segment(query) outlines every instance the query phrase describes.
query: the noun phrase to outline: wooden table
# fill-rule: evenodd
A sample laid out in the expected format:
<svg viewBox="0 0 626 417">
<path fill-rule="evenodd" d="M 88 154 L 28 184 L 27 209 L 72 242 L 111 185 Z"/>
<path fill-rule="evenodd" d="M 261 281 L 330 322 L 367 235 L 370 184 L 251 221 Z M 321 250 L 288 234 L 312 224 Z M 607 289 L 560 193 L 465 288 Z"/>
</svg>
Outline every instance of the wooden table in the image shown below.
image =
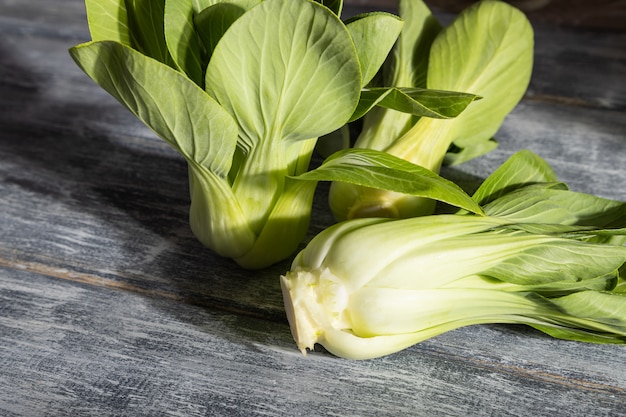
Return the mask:
<svg viewBox="0 0 626 417">
<path fill-rule="evenodd" d="M 202 247 L 193 237 L 187 223 L 188 195 L 185 162 L 82 73 L 66 54 L 69 47 L 89 39 L 81 0 L 0 0 L 0 416 L 611 416 L 626 415 L 626 347 L 558 341 L 523 326 L 497 325 L 475 326 L 448 333 L 391 356 L 369 361 L 348 361 L 317 350 L 304 358 L 294 345 L 284 314 L 278 276 L 289 268 L 288 261 L 262 272 L 245 272 Z M 545 158 L 572 189 L 626 201 L 626 32 L 573 29 L 536 24 L 536 69 L 526 98 L 507 119 L 497 137 L 501 145 L 495 152 L 443 173 L 471 189 L 516 150 L 528 148 Z M 322 186 L 319 190 L 311 235 L 330 223 Z"/>
</svg>

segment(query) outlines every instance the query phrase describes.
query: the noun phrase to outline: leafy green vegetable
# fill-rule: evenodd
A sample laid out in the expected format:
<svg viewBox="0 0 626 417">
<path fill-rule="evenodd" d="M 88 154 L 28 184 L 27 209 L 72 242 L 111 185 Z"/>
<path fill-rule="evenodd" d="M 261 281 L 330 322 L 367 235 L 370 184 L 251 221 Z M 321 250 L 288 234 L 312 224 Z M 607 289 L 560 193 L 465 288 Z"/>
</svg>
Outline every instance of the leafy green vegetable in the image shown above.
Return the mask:
<svg viewBox="0 0 626 417">
<path fill-rule="evenodd" d="M 318 181 L 341 181 L 378 193 L 382 187 L 393 200 L 374 207 L 399 215 L 415 211 L 415 197 L 437 199 L 473 213 L 483 214 L 482 208 L 456 185 L 423 168 L 376 149 L 355 149 L 332 156 L 316 171 L 307 172 L 317 138 L 344 129 L 348 121 L 379 110 L 397 113 L 407 120 L 422 118 L 452 119 L 464 113 L 480 96 L 451 89 L 427 89 L 425 74 L 427 50 L 440 28 L 421 3 L 414 7 L 402 2 L 401 9 L 406 16 L 417 19 L 409 24 L 410 39 L 397 39 L 405 23 L 395 15 L 381 12 L 360 14 L 344 22 L 340 18 L 343 1 L 275 0 L 104 0 L 85 0 L 92 41 L 70 49 L 71 56 L 86 73 L 185 158 L 189 166 L 190 227 L 202 244 L 248 268 L 262 268 L 290 256 L 304 237 L 309 221 L 313 194 Z M 381 77 L 392 85 L 371 87 L 392 48 L 395 52 L 385 66 L 396 70 Z M 408 87 L 401 84 L 410 79 Z"/>
<path fill-rule="evenodd" d="M 472 102 L 480 98 L 472 94 L 447 91 L 417 88 L 383 87 L 363 89 L 359 104 L 350 120 L 355 120 L 370 112 L 376 106 L 401 112 L 409 115 L 445 119 L 456 117 Z"/>
<path fill-rule="evenodd" d="M 411 345 L 459 327 L 485 323 L 525 323 L 557 338 L 598 343 L 626 343 L 626 204 L 570 191 L 556 179 L 550 167 L 533 153 L 523 151 L 514 155 L 488 178 L 473 197 L 484 202 L 485 217 L 472 214 L 433 215 L 406 219 L 370 218 L 348 220 L 322 231 L 296 257 L 289 272 L 280 279 L 293 338 L 304 353 L 318 343 L 338 356 L 357 359 L 371 358 L 399 351 Z"/>
<path fill-rule="evenodd" d="M 71 56 L 86 73 L 182 155 L 188 162 L 191 200 L 190 223 L 192 230 L 201 242 L 221 255 L 232 258 L 245 268 L 261 268 L 289 256 L 296 248 L 307 230 L 315 181 L 297 181 L 289 179 L 306 171 L 317 138 L 344 126 L 356 109 L 365 77 L 373 77 L 393 45 L 402 27 L 402 20 L 388 13 L 367 14 L 344 24 L 339 17 L 342 1 L 324 2 L 327 6 L 306 0 L 236 0 L 229 2 L 214 0 L 144 0 L 108 1 L 85 0 L 93 40 L 70 49 Z"/>
<path fill-rule="evenodd" d="M 392 54 L 383 67 L 383 81 L 396 90 L 370 88 L 353 118 L 367 112 L 363 119 L 363 129 L 354 146 L 384 151 L 437 172 L 443 162 L 458 163 L 492 150 L 495 146 L 492 136 L 497 132 L 505 117 L 522 98 L 531 76 L 533 53 L 533 31 L 524 14 L 503 2 L 495 1 L 481 1 L 463 11 L 452 24 L 442 29 L 422 1 L 401 0 L 399 10 L 406 23 Z M 405 197 L 343 183 L 336 183 L 331 187 L 330 202 L 336 219 L 376 215 L 376 206 L 392 206 L 394 198 L 401 198 L 404 204 Z M 462 104 L 464 99 L 467 108 L 450 119 L 434 112 L 415 112 L 402 105 L 387 106 L 384 99 L 392 95 L 403 98 L 400 93 L 408 91 L 419 92 L 421 88 L 428 88 L 426 95 L 434 91 L 463 92 L 474 96 L 458 96 L 450 109 Z M 402 218 L 432 213 L 434 206 L 433 200 L 418 198 L 411 211 L 395 210 Z M 353 201 L 345 200 L 345 195 L 355 196 Z M 368 112 L 372 103 L 380 106 Z M 375 199 L 382 199 L 385 204 L 376 204 Z M 377 215 L 389 215 L 388 210 Z"/>
<path fill-rule="evenodd" d="M 366 149 L 347 149 L 335 153 L 326 159 L 320 167 L 314 170 L 306 172 L 294 178 L 299 180 L 316 181 L 342 181 L 346 183 L 369 187 L 380 187 L 403 196 L 418 196 L 441 201 L 477 214 L 483 214 L 482 208 L 457 185 L 424 168 L 383 152 Z M 376 212 L 380 213 L 386 210 L 395 210 L 402 205 L 395 199 L 395 205 L 388 207 L 377 207 Z M 412 204 L 414 199 L 406 198 L 407 204 Z M 390 213 L 389 217 L 399 217 L 394 213 Z M 376 201 L 382 204 L 381 200 Z"/>
<path fill-rule="evenodd" d="M 538 156 L 529 151 L 520 151 L 512 156 L 484 181 L 472 197 L 477 203 L 482 205 L 487 215 L 524 223 L 537 223 L 570 226 L 584 226 L 613 229 L 623 227 L 626 223 L 626 203 L 569 190 L 566 184 L 558 181 L 550 166 Z M 591 236 L 597 241 L 610 242 L 617 245 L 626 243 L 626 239 L 618 235 L 604 234 Z"/>
<path fill-rule="evenodd" d="M 177 69 L 185 74 L 198 85 L 203 86 L 205 60 L 203 56 L 203 51 L 200 38 L 196 35 L 196 28 L 194 22 L 195 11 L 191 0 L 181 0 L 177 1 L 166 1 L 164 7 L 164 34 L 167 47 L 171 54 L 173 60 Z"/>
<path fill-rule="evenodd" d="M 550 165 L 537 155 L 529 151 L 519 151 L 506 161 L 483 182 L 473 195 L 474 200 L 481 205 L 487 204 L 501 196 L 522 186 L 526 186 L 539 183 L 553 183 L 557 182 L 557 177 Z"/>
<path fill-rule="evenodd" d="M 85 3 L 90 33 L 93 41 L 110 40 L 118 42 L 128 46 L 131 46 L 131 38 L 130 29 L 128 23 L 128 14 L 125 0 L 86 0 Z"/>
</svg>

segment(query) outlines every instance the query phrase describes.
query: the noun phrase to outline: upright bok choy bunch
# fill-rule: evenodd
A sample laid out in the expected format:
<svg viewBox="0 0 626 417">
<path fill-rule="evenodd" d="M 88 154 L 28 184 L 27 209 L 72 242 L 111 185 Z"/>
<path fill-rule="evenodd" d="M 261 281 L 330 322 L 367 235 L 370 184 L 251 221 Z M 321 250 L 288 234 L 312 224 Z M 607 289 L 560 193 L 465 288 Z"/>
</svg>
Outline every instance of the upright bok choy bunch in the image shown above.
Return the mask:
<svg viewBox="0 0 626 417">
<path fill-rule="evenodd" d="M 262 268 L 287 257 L 294 251 L 307 230 L 315 181 L 297 181 L 290 178 L 306 171 L 317 138 L 342 126 L 352 117 L 360 98 L 360 91 L 376 73 L 398 36 L 403 22 L 397 17 L 386 13 L 375 13 L 359 16 L 346 23 L 340 21 L 341 1 L 330 2 L 332 10 L 316 1 L 302 0 L 85 0 L 92 41 L 72 48 L 71 56 L 87 74 L 182 155 L 188 163 L 191 199 L 190 224 L 195 235 L 204 245 L 248 268 Z"/>
<path fill-rule="evenodd" d="M 497 145 L 493 138 L 506 116 L 522 98 L 530 80 L 533 60 L 533 30 L 523 13 L 502 1 L 480 1 L 464 10 L 451 24 L 443 29 L 422 0 L 399 0 L 399 15 L 405 22 L 399 39 L 382 69 L 382 75 L 376 82 L 389 87 L 394 86 L 426 93 L 439 90 L 472 93 L 482 98 L 472 103 L 457 117 L 447 118 L 445 114 L 420 116 L 384 106 L 389 94 L 384 90 L 373 89 L 371 100 L 379 105 L 364 115 L 362 131 L 353 146 L 383 151 L 438 173 L 442 163 L 460 163 L 491 150 Z M 432 213 L 435 201 L 391 191 L 337 182 L 332 185 L 329 200 L 334 216 L 340 220 L 359 217 L 409 217 Z"/>
<path fill-rule="evenodd" d="M 426 339 L 463 326 L 488 323 L 524 323 L 558 338 L 597 343 L 626 344 L 626 203 L 569 191 L 563 184 L 556 182 L 550 169 L 538 157 L 523 151 L 513 157 L 483 183 L 473 198 L 484 207 L 486 216 L 467 214 L 432 215 L 406 219 L 373 218 L 348 220 L 324 230 L 295 258 L 291 270 L 281 278 L 286 310 L 294 338 L 303 352 L 319 343 L 332 353 L 346 358 L 365 359 L 393 353 Z"/>
</svg>

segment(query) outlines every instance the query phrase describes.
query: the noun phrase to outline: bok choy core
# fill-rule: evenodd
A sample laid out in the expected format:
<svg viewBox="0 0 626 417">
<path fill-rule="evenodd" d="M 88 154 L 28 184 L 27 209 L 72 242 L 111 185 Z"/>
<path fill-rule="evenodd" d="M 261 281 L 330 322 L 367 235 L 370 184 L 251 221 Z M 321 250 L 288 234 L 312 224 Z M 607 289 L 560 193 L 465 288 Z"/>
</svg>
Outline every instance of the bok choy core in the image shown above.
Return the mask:
<svg viewBox="0 0 626 417">
<path fill-rule="evenodd" d="M 553 173 L 543 161 L 527 151 L 516 154 L 483 183 L 473 198 L 484 205 L 486 217 L 463 213 L 425 216 L 407 219 L 372 218 L 348 220 L 322 231 L 296 257 L 289 272 L 281 278 L 285 307 L 294 339 L 303 352 L 319 343 L 332 353 L 345 358 L 364 359 L 393 353 L 426 339 L 463 326 L 488 323 L 510 323 L 525 324 L 558 338 L 597 343 L 626 343 L 626 210 L 626 204 L 570 191 L 553 177 Z"/>
<path fill-rule="evenodd" d="M 362 87 L 374 76 L 396 40 L 402 25 L 399 17 L 386 13 L 374 13 L 355 17 L 345 24 L 339 17 L 342 2 L 316 2 L 305 0 L 235 0 L 231 1 L 163 0 L 85 0 L 92 41 L 72 48 L 71 56 L 87 74 L 182 155 L 188 163 L 191 200 L 190 225 L 198 240 L 219 254 L 234 259 L 245 268 L 261 268 L 283 259 L 293 253 L 308 228 L 315 181 L 298 181 L 288 178 L 306 172 L 317 137 L 338 129 L 350 119 L 358 104 Z"/>
<path fill-rule="evenodd" d="M 402 87 L 419 91 L 420 89 L 461 91 L 478 95 L 482 99 L 472 102 L 458 117 L 428 117 L 386 107 L 381 103 L 363 116 L 363 128 L 356 140 L 354 147 L 384 151 L 438 173 L 442 163 L 460 163 L 492 150 L 497 145 L 493 138 L 506 116 L 522 98 L 530 80 L 533 60 L 533 30 L 525 15 L 520 11 L 502 1 L 480 1 L 464 10 L 450 25 L 442 29 L 422 0 L 399 0 L 399 15 L 406 21 L 399 38 L 381 71 L 381 77 L 373 81 L 386 86 Z M 330 206 L 337 220 L 361 217 L 409 217 L 433 213 L 435 201 L 392 191 L 339 182 L 332 184 L 329 199 Z"/>
</svg>

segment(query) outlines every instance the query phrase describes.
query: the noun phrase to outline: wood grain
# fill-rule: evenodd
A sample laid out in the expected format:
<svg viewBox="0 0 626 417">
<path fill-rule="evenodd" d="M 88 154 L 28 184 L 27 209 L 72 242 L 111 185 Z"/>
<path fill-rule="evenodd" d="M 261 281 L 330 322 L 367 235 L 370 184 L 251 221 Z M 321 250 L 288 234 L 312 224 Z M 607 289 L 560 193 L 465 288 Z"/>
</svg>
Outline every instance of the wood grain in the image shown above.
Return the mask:
<svg viewBox="0 0 626 417">
<path fill-rule="evenodd" d="M 357 416 L 556 416 L 626 416 L 626 348 L 559 341 L 520 326 L 477 326 L 454 331 L 382 359 L 359 362 L 337 359 L 320 350 L 302 358 L 288 332 L 277 277 L 289 268 L 289 260 L 260 272 L 246 272 L 202 247 L 191 234 L 187 223 L 188 197 L 186 167 L 182 159 L 76 68 L 66 49 L 88 39 L 83 6 L 80 0 L 0 0 L 0 393 L 0 416 Z M 526 99 L 507 119 L 497 136 L 501 146 L 493 153 L 443 172 L 471 191 L 515 150 L 531 149 L 546 159 L 572 189 L 626 201 L 626 99 L 624 35 L 536 26 L 535 74 Z M 332 222 L 325 201 L 326 184 L 318 190 L 309 238 Z M 363 10 L 353 5 L 347 12 L 354 14 Z"/>
<path fill-rule="evenodd" d="M 3 392 L 0 403 L 3 415 L 98 415 L 203 416 L 302 415 L 379 416 L 418 415 L 462 415 L 469 410 L 476 416 L 551 416 L 567 409 L 569 415 L 623 415 L 626 389 L 621 371 L 613 365 L 621 358 L 608 345 L 579 349 L 576 343 L 555 343 L 551 339 L 514 327 L 485 326 L 453 332 L 383 359 L 358 362 L 341 360 L 323 353 L 314 353 L 304 358 L 293 348 L 288 328 L 280 324 L 178 303 L 172 300 L 53 279 L 9 268 L 2 271 L 0 325 L 3 336 L 0 346 L 6 366 L 0 376 Z M 506 354 L 490 355 L 495 344 Z M 581 364 L 594 361 L 593 371 Z"/>
</svg>

